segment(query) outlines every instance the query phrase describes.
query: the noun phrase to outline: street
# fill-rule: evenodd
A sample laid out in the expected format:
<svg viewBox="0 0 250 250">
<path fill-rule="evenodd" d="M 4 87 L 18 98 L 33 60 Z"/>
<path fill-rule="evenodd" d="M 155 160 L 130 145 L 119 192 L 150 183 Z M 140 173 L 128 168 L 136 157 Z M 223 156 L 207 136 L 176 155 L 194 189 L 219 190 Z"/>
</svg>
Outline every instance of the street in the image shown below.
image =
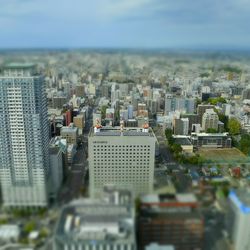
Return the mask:
<svg viewBox="0 0 250 250">
<path fill-rule="evenodd" d="M 84 131 L 82 135 L 82 143 L 78 146 L 76 154 L 74 158 L 73 164 L 70 167 L 68 175 L 60 193 L 58 197 L 58 201 L 60 205 L 66 204 L 67 203 L 74 199 L 81 197 L 86 191 L 88 187 L 87 188 L 87 183 L 85 183 L 85 176 L 87 172 L 88 160 L 87 162 L 88 142 L 88 136 L 90 129 L 92 125 L 92 109 L 90 109 L 89 113 L 90 113 L 88 118 L 86 121 Z"/>
</svg>

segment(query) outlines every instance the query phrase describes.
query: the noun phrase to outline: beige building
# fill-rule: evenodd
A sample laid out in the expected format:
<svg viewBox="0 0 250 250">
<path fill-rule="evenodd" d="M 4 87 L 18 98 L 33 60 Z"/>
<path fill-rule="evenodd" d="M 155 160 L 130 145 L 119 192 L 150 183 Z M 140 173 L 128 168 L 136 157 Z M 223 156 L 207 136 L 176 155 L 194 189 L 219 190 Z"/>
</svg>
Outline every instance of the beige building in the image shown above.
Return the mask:
<svg viewBox="0 0 250 250">
<path fill-rule="evenodd" d="M 205 113 L 203 114 L 202 119 L 202 127 L 203 131 L 205 131 L 206 132 L 208 128 L 215 129 L 216 131 L 218 130 L 218 126 L 219 118 L 217 113 L 212 109 L 207 109 Z"/>
<path fill-rule="evenodd" d="M 143 128 L 122 128 L 118 127 L 108 128 L 103 128 L 99 125 L 92 130 L 89 135 L 89 168 L 90 190 L 90 197 L 96 197 L 101 196 L 104 186 L 110 184 L 131 189 L 134 193 L 134 195 L 138 195 L 142 193 L 149 193 L 153 191 L 154 169 L 156 139 L 152 130 L 146 126 Z"/>
<path fill-rule="evenodd" d="M 78 134 L 78 128 L 73 126 L 73 123 L 71 123 L 70 126 L 66 127 L 67 126 L 62 127 L 60 131 L 61 138 L 66 139 L 67 143 L 68 144 L 72 144 L 76 145 L 77 144 Z"/>
<path fill-rule="evenodd" d="M 82 115 L 77 115 L 77 116 L 73 118 L 73 120 L 74 126 L 78 128 L 78 133 L 81 135 L 85 126 L 84 116 Z"/>
</svg>

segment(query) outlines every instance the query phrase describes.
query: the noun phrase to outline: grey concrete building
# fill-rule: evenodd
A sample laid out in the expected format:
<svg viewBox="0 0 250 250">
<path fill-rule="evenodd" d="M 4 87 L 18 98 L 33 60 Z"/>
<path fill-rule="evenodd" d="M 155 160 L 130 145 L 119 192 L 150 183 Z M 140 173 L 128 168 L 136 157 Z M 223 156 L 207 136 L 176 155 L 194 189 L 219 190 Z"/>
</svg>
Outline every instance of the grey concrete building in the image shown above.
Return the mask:
<svg viewBox="0 0 250 250">
<path fill-rule="evenodd" d="M 135 213 L 130 192 L 123 190 L 120 191 L 116 190 L 114 192 L 110 192 L 102 199 L 93 199 L 87 198 L 73 201 L 68 205 L 63 208 L 57 225 L 53 242 L 53 250 L 110 250 L 136 250 L 135 227 Z"/>
</svg>

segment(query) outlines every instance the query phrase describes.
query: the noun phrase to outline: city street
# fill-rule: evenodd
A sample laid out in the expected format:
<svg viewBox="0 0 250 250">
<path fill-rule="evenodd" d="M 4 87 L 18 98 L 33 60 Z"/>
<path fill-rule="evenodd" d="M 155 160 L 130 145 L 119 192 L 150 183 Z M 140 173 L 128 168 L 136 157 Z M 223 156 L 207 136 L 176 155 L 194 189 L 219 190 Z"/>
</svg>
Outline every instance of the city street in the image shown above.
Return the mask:
<svg viewBox="0 0 250 250">
<path fill-rule="evenodd" d="M 78 198 L 83 195 L 87 191 L 88 187 L 87 188 L 88 183 L 85 183 L 85 176 L 87 172 L 88 160 L 87 162 L 88 142 L 88 136 L 90 129 L 92 125 L 92 109 L 90 109 L 90 112 L 88 120 L 86 122 L 84 131 L 82 137 L 82 142 L 78 148 L 77 147 L 77 152 L 74 158 L 74 161 L 72 165 L 69 169 L 68 175 L 64 184 L 63 185 L 61 193 L 60 193 L 58 198 L 59 204 L 65 204 L 74 199 Z"/>
</svg>

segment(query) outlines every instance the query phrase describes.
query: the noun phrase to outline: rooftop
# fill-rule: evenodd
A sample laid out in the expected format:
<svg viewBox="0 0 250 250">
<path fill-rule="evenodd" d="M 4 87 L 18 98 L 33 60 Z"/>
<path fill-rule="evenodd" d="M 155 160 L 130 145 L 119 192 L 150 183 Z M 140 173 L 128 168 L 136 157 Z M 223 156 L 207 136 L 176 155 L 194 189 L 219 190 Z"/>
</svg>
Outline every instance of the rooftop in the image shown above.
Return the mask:
<svg viewBox="0 0 250 250">
<path fill-rule="evenodd" d="M 191 137 L 218 137 L 225 136 L 223 137 L 230 135 L 226 132 L 224 133 L 191 133 Z"/>
<path fill-rule="evenodd" d="M 64 133 L 77 133 L 78 128 L 76 127 L 71 126 L 67 127 L 68 126 L 63 126 L 62 128 L 61 126 L 61 131 L 59 132 Z"/>
<path fill-rule="evenodd" d="M 187 136 L 175 135 L 173 136 L 175 143 L 182 145 L 192 145 L 192 144 L 189 137 Z"/>
<path fill-rule="evenodd" d="M 134 241 L 134 222 L 133 209 L 130 204 L 124 204 L 108 201 L 108 199 L 104 200 L 90 199 L 86 198 L 73 202 L 65 207 L 62 212 L 56 231 L 56 238 L 63 241 L 83 241 L 90 242 L 95 241 L 95 243 L 99 242 L 108 241 L 111 243 L 119 242 L 128 243 Z"/>
<path fill-rule="evenodd" d="M 229 194 L 229 199 L 240 209 L 242 213 L 249 214 L 250 214 L 250 189 L 241 189 L 239 190 L 231 190 Z"/>
<path fill-rule="evenodd" d="M 174 203 L 172 202 L 179 203 L 196 203 L 197 201 L 197 200 L 194 194 L 190 193 L 182 193 L 184 194 L 168 195 L 169 194 L 163 195 L 151 194 L 147 195 L 143 195 L 141 198 L 141 202 L 146 204 L 147 203 Z"/>
<path fill-rule="evenodd" d="M 111 127 L 108 126 L 100 128 L 95 134 L 94 129 L 92 129 L 90 133 L 90 137 L 93 136 L 150 136 L 154 137 L 154 134 L 151 128 L 147 129 L 131 127 L 126 127 L 122 129 L 119 127 Z"/>
<path fill-rule="evenodd" d="M 5 65 L 4 68 L 7 69 L 25 69 L 34 68 L 35 66 L 35 64 L 31 63 L 9 63 Z"/>
</svg>

